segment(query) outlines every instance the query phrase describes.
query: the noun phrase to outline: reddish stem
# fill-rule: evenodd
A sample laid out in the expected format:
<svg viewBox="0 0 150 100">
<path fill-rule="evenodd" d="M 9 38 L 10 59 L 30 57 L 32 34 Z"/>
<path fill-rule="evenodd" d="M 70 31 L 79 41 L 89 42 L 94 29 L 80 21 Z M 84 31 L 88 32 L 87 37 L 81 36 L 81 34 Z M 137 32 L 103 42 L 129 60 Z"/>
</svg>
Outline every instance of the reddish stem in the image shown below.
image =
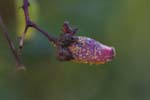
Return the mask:
<svg viewBox="0 0 150 100">
<path fill-rule="evenodd" d="M 24 0 L 23 3 L 23 8 L 22 6 L 24 13 L 26 25 L 24 31 L 20 40 L 20 46 L 19 44 L 20 49 L 23 48 L 24 42 L 25 37 L 28 29 L 30 27 L 34 28 L 42 34 L 47 38 L 48 38 L 48 40 L 54 44 L 56 44 L 57 38 L 54 37 L 40 28 L 39 26 L 32 21 L 31 20 L 29 14 L 29 7 L 28 9 L 29 5 L 30 5 L 28 0 Z"/>
</svg>

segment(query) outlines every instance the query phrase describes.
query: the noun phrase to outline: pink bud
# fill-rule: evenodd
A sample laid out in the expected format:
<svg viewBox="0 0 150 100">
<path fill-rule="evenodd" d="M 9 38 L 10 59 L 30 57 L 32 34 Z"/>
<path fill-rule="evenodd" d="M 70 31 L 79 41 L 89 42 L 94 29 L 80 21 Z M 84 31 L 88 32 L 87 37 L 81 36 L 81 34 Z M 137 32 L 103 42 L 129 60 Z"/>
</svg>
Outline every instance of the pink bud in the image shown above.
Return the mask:
<svg viewBox="0 0 150 100">
<path fill-rule="evenodd" d="M 107 62 L 112 60 L 114 58 L 115 54 L 115 49 L 112 47 L 107 46 L 93 39 L 86 37 L 80 36 L 76 36 L 77 40 L 68 47 L 68 48 L 72 54 L 73 58 L 74 58 L 73 61 L 81 63 L 97 64 L 103 64 Z"/>
</svg>

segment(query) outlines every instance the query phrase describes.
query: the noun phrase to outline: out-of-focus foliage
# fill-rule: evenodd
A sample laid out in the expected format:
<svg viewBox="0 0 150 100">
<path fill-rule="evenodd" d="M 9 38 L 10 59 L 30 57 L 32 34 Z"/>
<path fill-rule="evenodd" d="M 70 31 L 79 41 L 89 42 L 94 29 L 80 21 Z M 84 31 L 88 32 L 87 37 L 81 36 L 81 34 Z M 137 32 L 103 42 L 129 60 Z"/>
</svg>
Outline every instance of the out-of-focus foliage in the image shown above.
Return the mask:
<svg viewBox="0 0 150 100">
<path fill-rule="evenodd" d="M 149 0 L 37 0 L 40 7 L 40 14 L 38 17 L 39 22 L 38 23 L 43 29 L 53 33 L 58 36 L 60 32 L 63 21 L 68 20 L 74 25 L 80 29 L 78 35 L 82 35 L 97 39 L 105 44 L 112 45 L 116 48 L 117 53 L 117 57 L 112 62 L 102 65 L 92 66 L 84 64 L 78 64 L 70 62 L 60 62 L 55 59 L 55 50 L 48 41 L 48 40 L 39 33 L 35 31 L 35 37 L 26 43 L 23 52 L 23 60 L 27 68 L 26 72 L 15 74 L 15 65 L 14 60 L 6 42 L 0 30 L 0 100 L 70 100 L 150 100 L 150 60 L 149 62 L 150 52 L 149 54 L 150 48 L 149 44 L 150 42 L 150 11 L 150 4 Z M 13 40 L 16 40 L 16 30 L 17 26 L 15 13 L 15 3 L 11 0 L 0 0 L 0 13 L 3 17 L 8 27 L 12 36 Z"/>
</svg>

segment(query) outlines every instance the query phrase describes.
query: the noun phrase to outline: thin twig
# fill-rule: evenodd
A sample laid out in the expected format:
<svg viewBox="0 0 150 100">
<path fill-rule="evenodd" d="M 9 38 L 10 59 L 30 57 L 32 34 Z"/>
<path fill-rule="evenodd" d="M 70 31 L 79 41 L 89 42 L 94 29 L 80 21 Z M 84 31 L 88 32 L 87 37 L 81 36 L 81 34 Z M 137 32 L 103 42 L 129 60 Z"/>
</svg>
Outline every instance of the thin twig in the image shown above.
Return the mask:
<svg viewBox="0 0 150 100">
<path fill-rule="evenodd" d="M 12 52 L 12 54 L 13 54 L 16 61 L 17 70 L 23 69 L 24 70 L 25 69 L 22 63 L 21 62 L 20 56 L 19 56 L 17 51 L 14 45 L 13 41 L 11 41 L 9 34 L 2 20 L 1 15 L 0 18 L 0 24 L 2 28 L 2 30 L 5 36 L 7 41 L 8 41 L 9 46 Z"/>
<path fill-rule="evenodd" d="M 41 33 L 47 38 L 48 38 L 48 40 L 54 44 L 56 44 L 57 39 L 48 33 L 43 30 L 36 24 L 32 21 L 31 20 L 29 14 L 29 7 L 28 9 L 29 5 L 29 1 L 27 0 L 23 0 L 23 7 L 22 7 L 24 12 L 25 20 L 26 23 L 24 31 L 20 40 L 19 46 L 21 50 L 22 49 L 24 44 L 24 40 L 29 27 L 35 28 L 35 29 Z"/>
</svg>

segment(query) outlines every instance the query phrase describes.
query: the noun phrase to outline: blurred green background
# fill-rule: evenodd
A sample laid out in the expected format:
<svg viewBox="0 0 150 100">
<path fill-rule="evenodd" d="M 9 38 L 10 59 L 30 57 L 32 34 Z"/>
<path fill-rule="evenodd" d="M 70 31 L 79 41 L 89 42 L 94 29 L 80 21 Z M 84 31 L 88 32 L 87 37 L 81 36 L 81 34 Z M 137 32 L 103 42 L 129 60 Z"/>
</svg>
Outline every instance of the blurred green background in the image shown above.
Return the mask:
<svg viewBox="0 0 150 100">
<path fill-rule="evenodd" d="M 8 45 L 1 30 L 0 33 L 0 100 L 150 100 L 150 30 L 150 0 L 37 0 L 39 12 L 37 23 L 45 30 L 49 32 L 55 33 L 54 35 L 58 36 L 61 32 L 61 27 L 64 21 L 67 20 L 73 25 L 80 29 L 77 35 L 82 35 L 90 37 L 102 42 L 102 43 L 116 47 L 117 57 L 113 61 L 103 65 L 92 65 L 80 64 L 69 62 L 60 62 L 56 60 L 55 49 L 48 41 L 48 40 L 39 33 L 35 31 L 35 35 L 27 41 L 23 50 L 23 60 L 28 70 L 25 72 L 16 73 L 15 68 L 15 62 L 13 57 L 8 47 Z M 5 23 L 7 26 L 13 40 L 14 40 L 17 46 L 17 40 L 16 29 L 17 24 L 16 9 L 15 11 L 16 4 L 14 0 L 0 0 L 0 14 L 3 18 Z"/>
</svg>

